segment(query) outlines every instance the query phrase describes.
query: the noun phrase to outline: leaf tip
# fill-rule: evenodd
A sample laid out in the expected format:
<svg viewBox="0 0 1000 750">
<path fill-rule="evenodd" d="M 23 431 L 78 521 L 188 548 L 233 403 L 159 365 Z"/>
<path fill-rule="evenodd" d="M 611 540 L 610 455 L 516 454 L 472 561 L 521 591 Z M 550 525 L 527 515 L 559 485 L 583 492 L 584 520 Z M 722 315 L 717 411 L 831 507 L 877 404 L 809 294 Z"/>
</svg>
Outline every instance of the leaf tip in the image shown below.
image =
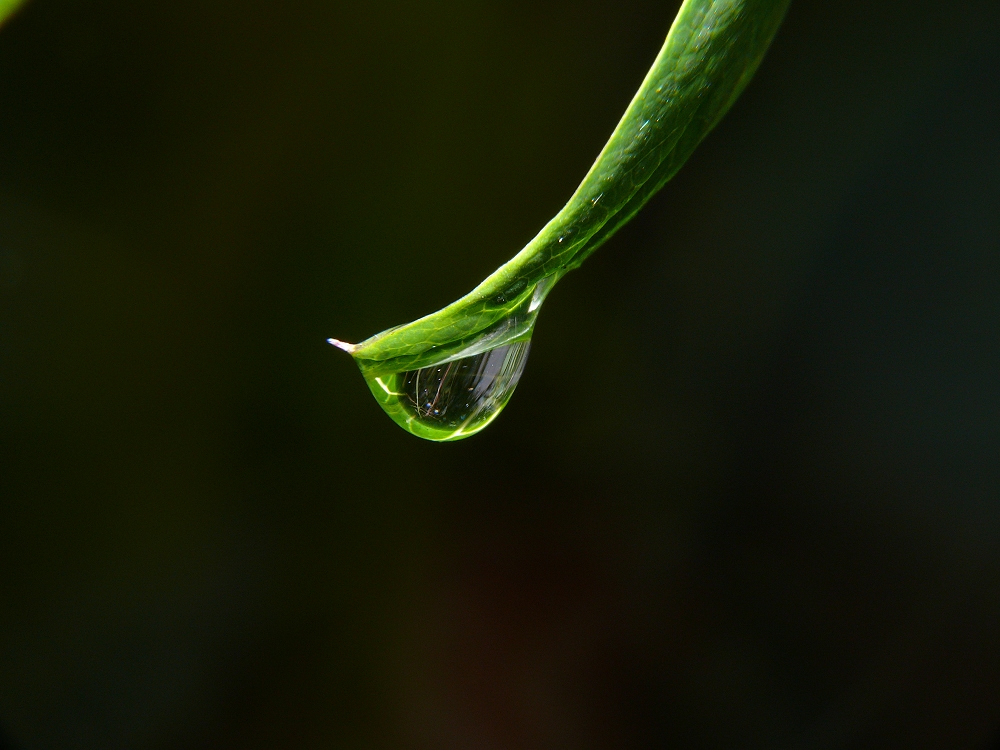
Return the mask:
<svg viewBox="0 0 1000 750">
<path fill-rule="evenodd" d="M 328 338 L 326 342 L 350 354 L 353 354 L 357 347 L 357 345 L 349 343 L 333 338 Z"/>
</svg>

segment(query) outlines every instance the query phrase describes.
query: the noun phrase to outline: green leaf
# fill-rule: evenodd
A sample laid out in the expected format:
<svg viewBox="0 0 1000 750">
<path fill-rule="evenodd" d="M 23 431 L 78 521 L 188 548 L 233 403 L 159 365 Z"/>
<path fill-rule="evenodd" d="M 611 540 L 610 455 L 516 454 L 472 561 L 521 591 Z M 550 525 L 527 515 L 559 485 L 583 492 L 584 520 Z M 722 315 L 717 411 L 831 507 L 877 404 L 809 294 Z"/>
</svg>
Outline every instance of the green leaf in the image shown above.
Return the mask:
<svg viewBox="0 0 1000 750">
<path fill-rule="evenodd" d="M 609 141 L 568 203 L 521 251 L 468 294 L 437 312 L 378 334 L 356 345 L 329 340 L 352 354 L 377 399 L 395 421 L 412 433 L 433 440 L 461 439 L 480 430 L 497 415 L 510 396 L 522 368 L 527 345 L 539 306 L 554 283 L 581 263 L 627 221 L 679 170 L 698 144 L 719 121 L 751 79 L 780 24 L 790 0 L 685 0 L 660 52 Z M 515 364 L 488 353 L 496 351 L 519 360 Z M 459 376 L 464 392 L 454 390 Z"/>
<path fill-rule="evenodd" d="M 0 25 L 21 5 L 23 0 L 0 0 Z"/>
</svg>

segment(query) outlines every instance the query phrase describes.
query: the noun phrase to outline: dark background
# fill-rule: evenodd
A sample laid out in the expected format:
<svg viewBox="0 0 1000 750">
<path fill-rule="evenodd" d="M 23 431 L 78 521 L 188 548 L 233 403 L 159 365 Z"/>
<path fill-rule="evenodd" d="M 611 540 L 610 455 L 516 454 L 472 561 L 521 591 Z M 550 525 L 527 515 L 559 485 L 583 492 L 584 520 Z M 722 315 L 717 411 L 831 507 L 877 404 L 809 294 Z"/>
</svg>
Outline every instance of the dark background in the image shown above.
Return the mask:
<svg viewBox="0 0 1000 750">
<path fill-rule="evenodd" d="M 328 335 L 356 341 L 450 303 L 519 249 L 564 202 L 599 151 L 658 50 L 678 3 L 628 0 L 404 2 L 34 0 L 0 31 L 0 729 L 4 749 L 306 748 L 991 748 L 1000 728 L 1000 3 L 796 2 L 757 77 L 725 121 L 643 213 L 549 296 L 524 378 L 504 415 L 481 435 L 460 444 L 429 444 L 407 435 L 381 413 L 349 358 L 323 343 Z"/>
</svg>

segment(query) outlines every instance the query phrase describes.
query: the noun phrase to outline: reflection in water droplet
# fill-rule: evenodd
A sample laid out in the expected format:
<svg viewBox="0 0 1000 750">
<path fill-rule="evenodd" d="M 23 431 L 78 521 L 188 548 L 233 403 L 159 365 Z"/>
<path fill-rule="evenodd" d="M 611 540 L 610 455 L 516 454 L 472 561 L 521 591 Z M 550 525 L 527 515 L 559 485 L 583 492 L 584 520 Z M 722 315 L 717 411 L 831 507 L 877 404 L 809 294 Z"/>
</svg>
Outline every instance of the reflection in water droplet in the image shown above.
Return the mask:
<svg viewBox="0 0 1000 750">
<path fill-rule="evenodd" d="M 550 276 L 544 279 L 535 286 L 528 308 L 528 313 L 532 314 L 537 312 L 548 293 L 551 289 L 555 282 L 554 277 Z"/>
<path fill-rule="evenodd" d="M 396 423 L 411 434 L 433 441 L 451 441 L 471 436 L 486 427 L 507 404 L 524 370 L 534 325 L 540 308 L 559 276 L 555 273 L 532 284 L 516 279 L 499 291 L 481 296 L 479 309 L 438 329 L 427 326 L 419 330 L 424 339 L 398 345 L 391 355 L 369 357 L 370 341 L 353 346 L 330 338 L 330 343 L 351 353 L 377 402 Z M 408 330 L 405 326 L 378 334 L 375 341 Z M 448 335 L 435 337 L 443 329 Z"/>
<path fill-rule="evenodd" d="M 522 374 L 530 346 L 530 340 L 522 339 L 471 356 L 463 357 L 417 369 L 369 379 L 369 385 L 376 398 L 390 416 L 403 428 L 423 438 L 439 441 L 457 440 L 473 435 L 488 425 L 503 410 Z"/>
</svg>

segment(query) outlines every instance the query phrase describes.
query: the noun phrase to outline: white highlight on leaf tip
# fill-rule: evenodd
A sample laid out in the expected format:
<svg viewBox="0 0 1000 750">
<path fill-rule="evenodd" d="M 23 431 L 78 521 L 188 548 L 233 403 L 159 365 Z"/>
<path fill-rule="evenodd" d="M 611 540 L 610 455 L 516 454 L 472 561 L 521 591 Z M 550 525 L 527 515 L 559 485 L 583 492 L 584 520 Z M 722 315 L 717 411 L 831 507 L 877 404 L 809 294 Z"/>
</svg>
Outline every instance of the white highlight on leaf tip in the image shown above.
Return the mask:
<svg viewBox="0 0 1000 750">
<path fill-rule="evenodd" d="M 358 347 L 354 344 L 344 342 L 334 338 L 328 338 L 326 342 L 340 349 L 349 353 L 353 353 L 353 351 Z"/>
</svg>

